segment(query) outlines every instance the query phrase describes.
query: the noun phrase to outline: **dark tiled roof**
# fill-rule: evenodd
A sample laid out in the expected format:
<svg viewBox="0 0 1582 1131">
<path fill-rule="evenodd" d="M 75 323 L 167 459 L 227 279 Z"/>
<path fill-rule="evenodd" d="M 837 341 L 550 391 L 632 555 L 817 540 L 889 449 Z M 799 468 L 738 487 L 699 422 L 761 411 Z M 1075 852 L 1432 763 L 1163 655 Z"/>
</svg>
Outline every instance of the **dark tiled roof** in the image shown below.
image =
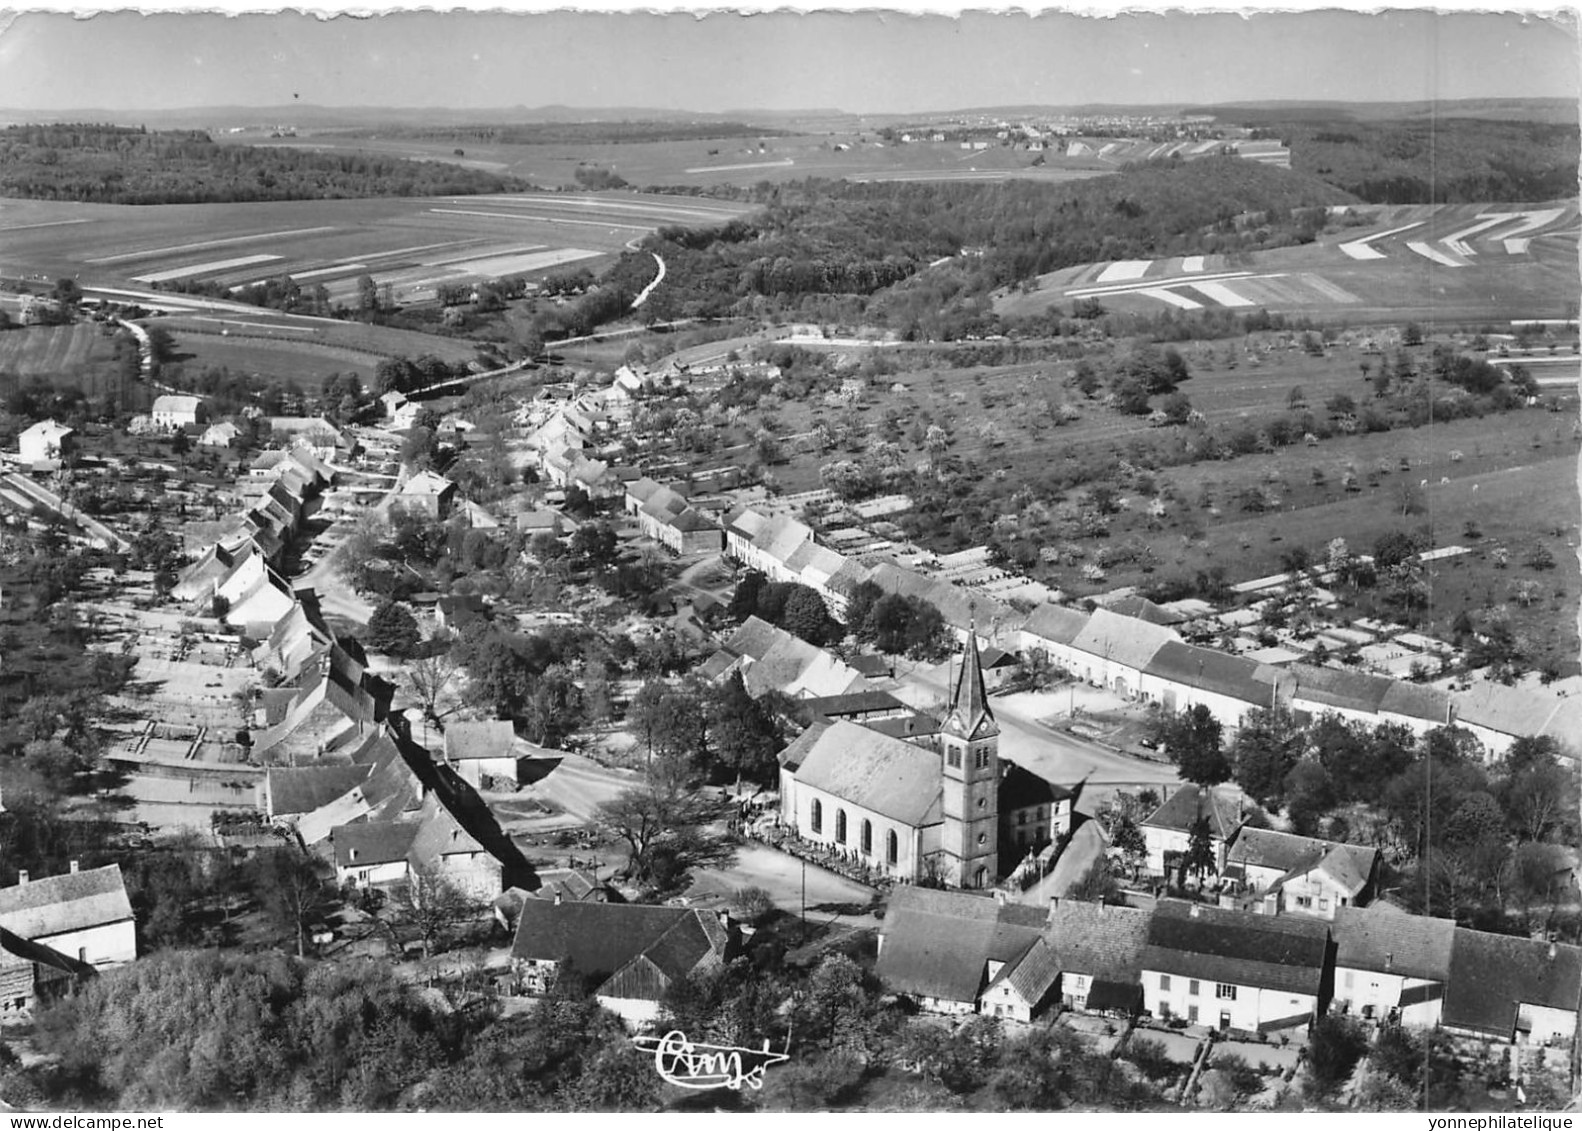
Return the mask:
<svg viewBox="0 0 1582 1131">
<path fill-rule="evenodd" d="M 1291 664 L 1288 670 L 1295 676 L 1295 696 L 1318 704 L 1376 714 L 1393 681 L 1387 678 L 1333 668 L 1302 664 Z"/>
<path fill-rule="evenodd" d="M 1188 832 L 1201 814 L 1208 816 L 1214 836 L 1222 840 L 1227 839 L 1242 824 L 1236 803 L 1218 789 L 1207 789 L 1190 783 L 1181 787 L 1152 814 L 1143 821 L 1141 825 Z"/>
<path fill-rule="evenodd" d="M 266 771 L 266 783 L 273 816 L 288 816 L 312 812 L 363 784 L 370 772 L 366 765 L 323 765 L 298 767 L 275 767 Z"/>
<path fill-rule="evenodd" d="M 35 879 L 0 890 L 0 925 L 27 939 L 47 938 L 65 932 L 132 919 L 133 915 L 119 865 L 113 864 L 98 868 Z"/>
<path fill-rule="evenodd" d="M 1165 899 L 1158 905 L 1149 926 L 1148 939 L 1140 960 L 1143 968 L 1181 976 L 1304 994 L 1317 995 L 1321 984 L 1330 939 L 1326 923 L 1293 917 L 1265 916 Z"/>
<path fill-rule="evenodd" d="M 1104 607 L 1115 614 L 1131 617 L 1161 626 L 1175 625 L 1187 619 L 1180 614 L 1167 609 L 1139 595 L 1133 594 L 1105 603 Z"/>
<path fill-rule="evenodd" d="M 753 615 L 747 619 L 725 643 L 725 649 L 737 656 L 747 656 L 760 661 L 785 634 L 783 630 Z"/>
<path fill-rule="evenodd" d="M 863 720 L 860 725 L 894 738 L 908 739 L 938 734 L 940 729 L 939 724 L 929 716 L 916 714 Z"/>
<path fill-rule="evenodd" d="M 1257 677 L 1261 667 L 1256 662 L 1212 649 L 1196 647 L 1176 641 L 1169 641 L 1161 645 L 1144 670 L 1148 674 L 1193 688 L 1222 695 L 1255 705 L 1269 706 L 1271 702 L 1271 686 Z"/>
<path fill-rule="evenodd" d="M 1442 724 L 1446 723 L 1450 714 L 1451 699 L 1447 693 L 1438 689 L 1424 686 L 1401 680 L 1394 680 L 1383 696 L 1380 705 L 1381 711 Z"/>
<path fill-rule="evenodd" d="M 838 695 L 809 698 L 798 702 L 798 706 L 814 714 L 832 718 L 877 711 L 899 711 L 907 709 L 905 704 L 888 691 L 871 690 Z"/>
<path fill-rule="evenodd" d="M 344 868 L 366 867 L 406 860 L 419 830 L 418 823 L 409 821 L 372 823 L 355 823 L 336 827 L 331 834 L 337 866 Z"/>
<path fill-rule="evenodd" d="M 1073 794 L 1071 790 L 1052 783 L 1012 762 L 999 783 L 998 804 L 1001 813 L 1030 806 L 1051 804 L 1071 798 Z"/>
<path fill-rule="evenodd" d="M 698 912 L 680 908 L 591 902 L 563 902 L 559 904 L 544 900 L 527 900 L 523 905 L 512 950 L 512 958 L 571 963 L 578 975 L 598 985 L 659 942 L 662 937 L 684 919 Z"/>
<path fill-rule="evenodd" d="M 1071 900 L 1061 900 L 1051 907 L 1045 936 L 1058 956 L 1063 970 L 1117 983 L 1139 985 L 1141 955 L 1147 941 L 1150 913 L 1142 909 Z"/>
<path fill-rule="evenodd" d="M 1331 929 L 1337 948 L 1335 966 L 1441 981 L 1449 977 L 1453 939 L 1456 929 L 1453 920 L 1405 914 L 1378 907 L 1358 908 L 1337 908 Z"/>
<path fill-rule="evenodd" d="M 883 939 L 875 972 L 893 992 L 954 1001 L 975 1001 L 983 985 L 989 960 L 1012 963 L 1020 960 L 1038 939 L 1044 916 L 1040 909 L 1014 904 L 1000 904 L 990 896 L 903 886 L 893 889 L 882 928 Z"/>
<path fill-rule="evenodd" d="M 1449 974 L 1444 997 L 1442 1023 L 1448 1027 L 1473 1030 L 1509 1039 L 1515 1030 L 1520 1006 L 1529 1005 L 1569 1011 L 1577 1010 L 1582 989 L 1582 947 L 1456 928 L 1453 939 Z"/>
<path fill-rule="evenodd" d="M 1236 863 L 1283 872 L 1311 863 L 1326 853 L 1331 846 L 1330 842 L 1275 830 L 1244 827 L 1238 832 L 1227 853 L 1227 864 Z"/>
</svg>

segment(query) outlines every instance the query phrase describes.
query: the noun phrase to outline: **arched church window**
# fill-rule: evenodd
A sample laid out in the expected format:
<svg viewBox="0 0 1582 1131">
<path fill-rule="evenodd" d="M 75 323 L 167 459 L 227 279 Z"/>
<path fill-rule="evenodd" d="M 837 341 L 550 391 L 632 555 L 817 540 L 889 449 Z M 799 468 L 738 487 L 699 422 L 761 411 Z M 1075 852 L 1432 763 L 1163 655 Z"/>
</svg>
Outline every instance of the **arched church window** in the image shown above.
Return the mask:
<svg viewBox="0 0 1582 1131">
<path fill-rule="evenodd" d="M 838 809 L 836 814 L 835 823 L 835 841 L 839 844 L 845 844 L 847 841 L 847 818 L 844 809 Z"/>
<path fill-rule="evenodd" d="M 820 801 L 816 798 L 812 800 L 810 816 L 810 826 L 811 832 L 818 834 L 822 832 L 822 806 Z"/>
<path fill-rule="evenodd" d="M 887 861 L 890 865 L 894 865 L 898 863 L 898 837 L 894 829 L 887 832 L 887 840 L 886 851 Z"/>
<path fill-rule="evenodd" d="M 864 819 L 861 824 L 860 837 L 860 844 L 861 852 L 865 855 L 871 854 L 872 850 L 872 826 L 870 820 Z"/>
</svg>

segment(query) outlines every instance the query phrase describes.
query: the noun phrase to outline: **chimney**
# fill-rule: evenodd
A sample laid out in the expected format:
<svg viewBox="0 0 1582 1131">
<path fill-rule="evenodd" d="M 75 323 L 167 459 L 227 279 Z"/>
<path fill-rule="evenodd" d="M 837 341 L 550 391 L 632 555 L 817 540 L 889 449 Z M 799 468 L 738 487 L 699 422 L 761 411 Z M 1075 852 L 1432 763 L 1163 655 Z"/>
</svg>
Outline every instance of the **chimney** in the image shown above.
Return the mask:
<svg viewBox="0 0 1582 1131">
<path fill-rule="evenodd" d="M 1191 905 L 1189 915 L 1195 919 L 1201 916 L 1201 905 L 1195 903 Z"/>
<path fill-rule="evenodd" d="M 29 873 L 27 869 L 23 869 L 18 871 L 18 878 L 17 882 L 18 886 L 25 885 L 29 882 Z"/>
<path fill-rule="evenodd" d="M 1548 949 L 1548 957 L 1551 961 L 1557 958 L 1557 946 L 1554 942 L 1550 942 Z"/>
<path fill-rule="evenodd" d="M 997 905 L 1004 906 L 1007 902 L 1007 895 L 1003 888 L 995 888 L 994 893 L 995 901 Z"/>
<path fill-rule="evenodd" d="M 358 857 L 358 850 L 354 847 L 349 850 L 349 859 L 355 861 Z"/>
<path fill-rule="evenodd" d="M 721 928 L 728 932 L 731 928 L 731 918 L 728 910 L 723 908 L 716 911 L 717 920 Z"/>
<path fill-rule="evenodd" d="M 562 890 L 557 886 L 553 899 L 554 905 L 559 906 L 562 902 Z"/>
<path fill-rule="evenodd" d="M 1386 953 L 1384 965 L 1387 972 L 1393 970 L 1393 952 Z"/>
<path fill-rule="evenodd" d="M 79 861 L 74 859 L 69 862 L 69 872 L 76 875 L 79 871 Z"/>
<path fill-rule="evenodd" d="M 1061 902 L 1060 897 L 1056 896 L 1052 896 L 1050 899 L 1050 910 L 1051 914 L 1057 913 Z"/>
</svg>

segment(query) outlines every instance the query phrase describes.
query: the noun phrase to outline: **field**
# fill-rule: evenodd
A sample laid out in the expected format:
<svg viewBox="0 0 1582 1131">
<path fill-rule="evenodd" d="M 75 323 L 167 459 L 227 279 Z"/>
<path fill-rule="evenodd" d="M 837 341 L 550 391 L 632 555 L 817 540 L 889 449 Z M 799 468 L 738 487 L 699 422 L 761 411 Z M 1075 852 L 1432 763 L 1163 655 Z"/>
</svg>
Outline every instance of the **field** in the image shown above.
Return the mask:
<svg viewBox="0 0 1582 1131">
<path fill-rule="evenodd" d="M 478 343 L 464 338 L 451 338 L 360 323 L 310 319 L 293 319 L 262 313 L 237 317 L 197 314 L 162 317 L 157 323 L 172 333 L 176 343 L 174 361 L 188 368 L 221 367 L 266 379 L 291 377 L 308 387 L 329 373 L 357 374 L 367 383 L 381 359 L 396 356 L 418 357 L 429 353 L 451 363 L 474 360 Z"/>
<path fill-rule="evenodd" d="M 746 210 L 728 203 L 630 194 L 558 194 L 552 193 L 448 198 L 316 201 L 229 205 L 112 206 L 0 200 L 0 237 L 6 241 L 6 273 L 76 276 L 82 286 L 146 287 L 158 281 L 205 281 L 234 287 L 291 274 L 304 286 L 322 283 L 337 300 L 353 294 L 358 276 L 369 275 L 380 285 L 389 284 L 396 302 L 432 299 L 435 285 L 519 274 L 538 275 L 566 262 L 593 261 L 616 253 L 663 224 L 720 224 Z"/>
<path fill-rule="evenodd" d="M 0 332 L 0 371 L 22 377 L 85 373 L 109 366 L 113 361 L 113 330 L 88 321 L 72 325 L 23 327 Z"/>
<path fill-rule="evenodd" d="M 880 141 L 873 131 L 857 132 L 844 125 L 836 132 L 773 137 L 571 145 L 559 144 L 499 145 L 350 138 L 328 130 L 273 142 L 248 139 L 250 144 L 288 144 L 307 149 L 379 154 L 407 158 L 440 160 L 520 177 L 547 188 L 574 185 L 577 167 L 587 164 L 608 168 L 635 186 L 751 184 L 817 178 L 864 180 L 881 179 L 1002 179 L 1011 175 L 1058 181 L 1112 173 L 1117 163 L 1092 157 L 1067 158 L 1061 151 L 1034 152 L 1021 145 L 992 144 L 984 150 L 962 150 L 957 142 L 897 144 Z M 464 156 L 454 155 L 459 144 Z"/>
<path fill-rule="evenodd" d="M 1036 289 L 999 294 L 994 307 L 1000 315 L 1025 316 L 1095 298 L 1107 309 L 1151 313 L 1219 308 L 1243 311 L 1260 309 L 1332 322 L 1471 321 L 1576 317 L 1579 286 L 1576 272 L 1578 211 L 1574 200 L 1536 204 L 1360 206 L 1352 211 L 1368 223 L 1326 233 L 1313 244 L 1233 256 L 1205 256 L 1092 264 L 1065 269 L 1040 277 Z"/>
</svg>

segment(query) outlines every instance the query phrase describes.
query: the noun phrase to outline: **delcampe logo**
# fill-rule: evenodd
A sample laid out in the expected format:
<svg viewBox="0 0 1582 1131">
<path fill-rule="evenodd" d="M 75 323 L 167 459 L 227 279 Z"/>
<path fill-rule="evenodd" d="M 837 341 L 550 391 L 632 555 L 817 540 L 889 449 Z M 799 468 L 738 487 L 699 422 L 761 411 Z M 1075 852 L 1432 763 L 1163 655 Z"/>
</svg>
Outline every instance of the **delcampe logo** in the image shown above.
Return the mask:
<svg viewBox="0 0 1582 1131">
<path fill-rule="evenodd" d="M 655 1070 L 667 1082 L 689 1089 L 704 1090 L 723 1088 L 739 1091 L 744 1084 L 756 1091 L 762 1087 L 765 1069 L 788 1060 L 788 1054 L 771 1052 L 766 1038 L 760 1051 L 741 1047 L 693 1043 L 680 1030 L 672 1030 L 661 1037 L 640 1036 L 633 1039 L 637 1047 L 654 1055 Z"/>
</svg>

